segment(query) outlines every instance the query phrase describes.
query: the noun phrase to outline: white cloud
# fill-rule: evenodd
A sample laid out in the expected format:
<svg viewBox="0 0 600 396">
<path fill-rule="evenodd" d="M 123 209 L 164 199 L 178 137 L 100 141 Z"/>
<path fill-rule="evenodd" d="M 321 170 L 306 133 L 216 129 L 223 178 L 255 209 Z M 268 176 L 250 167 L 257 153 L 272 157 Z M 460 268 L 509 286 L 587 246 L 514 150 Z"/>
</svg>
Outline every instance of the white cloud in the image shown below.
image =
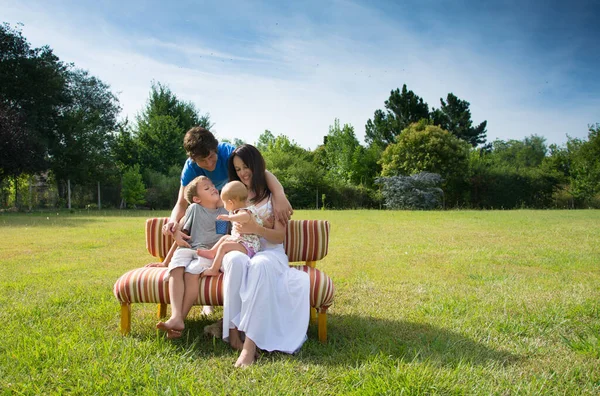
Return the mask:
<svg viewBox="0 0 600 396">
<path fill-rule="evenodd" d="M 560 104 L 545 100 L 541 91 L 551 89 L 540 82 L 549 75 L 555 90 L 567 84 L 562 66 L 558 65 L 536 75 L 521 64 L 484 55 L 457 40 L 434 44 L 367 9 L 356 7 L 347 10 L 348 15 L 361 14 L 361 27 L 371 26 L 366 36 L 377 39 L 358 40 L 353 28 L 342 23 L 324 28 L 313 24 L 304 17 L 277 18 L 284 28 L 263 27 L 260 42 L 249 43 L 242 54 L 222 48 L 214 48 L 196 37 L 173 40 L 139 36 L 134 32 L 127 32 L 98 16 L 89 16 L 80 25 L 62 9 L 13 5 L 4 8 L 8 22 L 24 21 L 24 34 L 34 46 L 48 44 L 62 60 L 72 62 L 108 83 L 119 96 L 125 114 L 131 119 L 146 104 L 152 79 L 167 84 L 181 99 L 193 101 L 202 111 L 210 113 L 218 136 L 254 142 L 266 128 L 277 134 L 286 134 L 304 147 L 314 148 L 321 143 L 334 119 L 353 125 L 359 140 L 363 137 L 365 123 L 389 96 L 389 92 L 405 83 L 433 107 L 439 107 L 439 98 L 450 92 L 470 102 L 474 123 L 488 119 L 488 139 L 519 139 L 535 133 L 546 137 L 549 143 L 565 142 L 565 133 L 580 137 L 587 136 L 587 124 L 600 121 L 600 100 L 588 103 L 568 102 Z"/>
</svg>

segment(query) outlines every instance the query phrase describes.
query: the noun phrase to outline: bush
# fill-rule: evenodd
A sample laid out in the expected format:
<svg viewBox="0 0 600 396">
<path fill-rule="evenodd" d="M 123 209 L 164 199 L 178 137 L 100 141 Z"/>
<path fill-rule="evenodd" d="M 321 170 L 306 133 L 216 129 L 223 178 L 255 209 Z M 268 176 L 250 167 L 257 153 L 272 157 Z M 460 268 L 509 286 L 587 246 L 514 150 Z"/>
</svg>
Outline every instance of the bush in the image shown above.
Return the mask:
<svg viewBox="0 0 600 396">
<path fill-rule="evenodd" d="M 429 210 L 439 208 L 443 206 L 443 200 L 444 196 L 443 191 L 440 186 L 443 182 L 442 178 L 439 174 L 424 172 L 408 176 L 400 176 L 384 177 L 376 179 L 376 183 L 383 185 L 383 197 L 385 201 L 385 206 L 390 209 L 416 209 Z"/>
</svg>

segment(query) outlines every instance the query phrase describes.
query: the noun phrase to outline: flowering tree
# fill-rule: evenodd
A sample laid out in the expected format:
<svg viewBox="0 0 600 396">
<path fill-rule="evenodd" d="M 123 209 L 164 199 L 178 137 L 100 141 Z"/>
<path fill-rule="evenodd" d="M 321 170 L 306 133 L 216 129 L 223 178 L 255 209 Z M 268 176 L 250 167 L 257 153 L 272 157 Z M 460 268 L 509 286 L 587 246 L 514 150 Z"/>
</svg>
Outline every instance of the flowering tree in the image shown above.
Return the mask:
<svg viewBox="0 0 600 396">
<path fill-rule="evenodd" d="M 381 184 L 383 188 L 382 192 L 385 202 L 385 206 L 391 209 L 417 209 L 428 210 L 443 207 L 443 190 L 439 187 L 443 181 L 442 177 L 439 174 L 423 172 L 409 176 L 401 176 L 383 177 L 376 179 L 376 183 Z"/>
</svg>

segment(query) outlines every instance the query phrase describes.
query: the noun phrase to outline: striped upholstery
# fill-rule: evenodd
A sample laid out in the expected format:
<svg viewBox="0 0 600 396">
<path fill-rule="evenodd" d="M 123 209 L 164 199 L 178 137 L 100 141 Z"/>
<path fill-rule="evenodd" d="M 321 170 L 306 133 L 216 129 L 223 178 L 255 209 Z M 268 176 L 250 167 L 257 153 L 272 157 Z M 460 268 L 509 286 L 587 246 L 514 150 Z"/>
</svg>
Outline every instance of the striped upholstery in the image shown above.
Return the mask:
<svg viewBox="0 0 600 396">
<path fill-rule="evenodd" d="M 145 267 L 129 271 L 120 277 L 114 285 L 113 292 L 119 302 L 126 303 L 154 303 L 169 304 L 168 281 L 168 275 L 167 268 L 161 267 Z M 305 265 L 292 267 L 310 274 L 310 305 L 320 311 L 324 311 L 332 304 L 334 289 L 332 280 L 322 271 Z M 199 295 L 196 305 L 206 305 L 219 306 L 223 305 L 222 274 L 218 276 L 201 278 Z"/>
<path fill-rule="evenodd" d="M 290 220 L 286 232 L 284 243 L 285 250 L 290 262 L 311 261 L 316 261 L 322 259 L 327 255 L 328 251 L 329 229 L 330 229 L 329 222 L 321 220 Z M 151 218 L 146 221 L 146 247 L 149 253 L 153 256 L 162 259 L 165 257 L 173 242 L 173 237 L 162 235 L 162 227 L 168 220 L 168 218 Z"/>
<path fill-rule="evenodd" d="M 161 261 L 165 258 L 174 240 L 171 236 L 164 236 L 162 233 L 162 227 L 170 218 L 152 218 L 146 220 L 146 247 L 149 253 L 153 256 L 161 259 Z"/>
<path fill-rule="evenodd" d="M 333 281 L 323 272 L 307 265 L 302 266 L 293 266 L 297 269 L 308 273 L 310 281 L 310 306 L 321 312 L 325 312 L 333 303 L 334 291 Z"/>
<path fill-rule="evenodd" d="M 328 252 L 329 228 L 329 222 L 321 220 L 290 220 L 287 228 L 284 242 L 285 250 L 290 262 L 307 261 L 316 261 L 325 257 Z"/>
</svg>

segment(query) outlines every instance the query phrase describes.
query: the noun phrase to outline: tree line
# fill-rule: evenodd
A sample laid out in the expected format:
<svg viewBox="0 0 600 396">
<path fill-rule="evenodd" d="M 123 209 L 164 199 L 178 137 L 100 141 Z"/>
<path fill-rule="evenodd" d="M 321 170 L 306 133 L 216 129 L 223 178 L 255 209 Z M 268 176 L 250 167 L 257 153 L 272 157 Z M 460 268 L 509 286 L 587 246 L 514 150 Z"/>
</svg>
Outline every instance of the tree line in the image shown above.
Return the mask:
<svg viewBox="0 0 600 396">
<path fill-rule="evenodd" d="M 268 168 L 278 177 L 295 208 L 521 208 L 569 208 L 600 207 L 600 124 L 590 125 L 588 139 L 568 138 L 565 145 L 547 145 L 543 137 L 534 135 L 517 140 L 487 142 L 487 121 L 476 123 L 472 120 L 469 102 L 449 92 L 436 109 L 404 85 L 391 91 L 389 97 L 365 124 L 365 145 L 358 141 L 353 126 L 334 119 L 321 144 L 313 150 L 304 149 L 284 134 L 274 134 L 266 129 L 253 143 L 264 155 Z M 3 23 L 0 30 L 0 208 L 88 207 L 143 207 L 166 210 L 173 206 L 179 188 L 181 167 L 186 157 L 182 144 L 183 134 L 194 125 L 213 128 L 209 114 L 201 112 L 193 103 L 181 100 L 168 86 L 159 82 L 152 83 L 147 103 L 134 120 L 119 120 L 120 105 L 109 86 L 86 71 L 61 61 L 48 46 L 33 49 L 19 29 Z"/>
</svg>

